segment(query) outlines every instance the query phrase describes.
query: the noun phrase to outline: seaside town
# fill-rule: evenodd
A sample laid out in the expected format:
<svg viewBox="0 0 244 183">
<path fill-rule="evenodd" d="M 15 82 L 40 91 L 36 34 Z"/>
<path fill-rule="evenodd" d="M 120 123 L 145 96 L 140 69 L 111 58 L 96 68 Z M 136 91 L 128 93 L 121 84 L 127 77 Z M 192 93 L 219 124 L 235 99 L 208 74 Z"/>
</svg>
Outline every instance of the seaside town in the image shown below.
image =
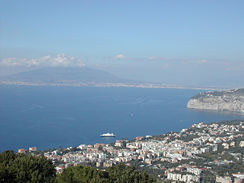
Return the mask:
<svg viewBox="0 0 244 183">
<path fill-rule="evenodd" d="M 208 182 L 231 183 L 240 183 L 244 181 L 244 121 L 228 121 L 224 122 L 206 124 L 202 122 L 197 124 L 193 124 L 189 129 L 183 129 L 179 132 L 172 132 L 157 136 L 148 135 L 144 137 L 137 137 L 133 140 L 116 140 L 116 142 L 111 144 L 103 144 L 99 143 L 92 145 L 87 145 L 83 144 L 76 147 L 43 151 L 38 151 L 36 147 L 30 147 L 29 150 L 19 149 L 17 153 L 32 153 L 39 156 L 43 155 L 55 164 L 57 173 L 61 172 L 66 168 L 70 166 L 81 165 L 86 165 L 96 167 L 102 169 L 113 166 L 120 163 L 123 163 L 128 166 L 134 166 L 139 169 L 146 171 L 156 176 L 160 182 Z"/>
</svg>

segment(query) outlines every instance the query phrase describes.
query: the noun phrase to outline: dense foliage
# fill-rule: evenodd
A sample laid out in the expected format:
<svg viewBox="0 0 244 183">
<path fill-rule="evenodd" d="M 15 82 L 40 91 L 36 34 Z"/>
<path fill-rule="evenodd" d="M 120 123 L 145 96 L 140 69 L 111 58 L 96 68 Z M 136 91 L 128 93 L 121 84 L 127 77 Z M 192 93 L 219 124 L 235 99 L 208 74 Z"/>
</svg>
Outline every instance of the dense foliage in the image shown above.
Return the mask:
<svg viewBox="0 0 244 183">
<path fill-rule="evenodd" d="M 108 173 L 96 169 L 96 168 L 81 166 L 80 165 L 78 166 L 70 167 L 65 169 L 62 174 L 57 175 L 57 177 L 56 179 L 58 183 L 80 183 L 87 182 L 96 183 L 100 183 L 107 182 L 108 178 Z"/>
<path fill-rule="evenodd" d="M 122 164 L 119 164 L 119 165 L 109 168 L 104 171 L 95 169 L 95 168 L 90 167 L 78 166 L 70 167 L 66 169 L 65 169 L 63 173 L 57 176 L 57 182 L 60 183 L 74 183 L 72 182 L 79 183 L 87 182 L 96 183 L 147 183 L 156 182 L 156 180 L 151 176 L 150 176 L 144 172 L 142 173 L 131 167 L 128 167 Z"/>
<path fill-rule="evenodd" d="M 56 172 L 54 166 L 51 162 L 47 160 L 43 157 L 40 157 L 29 155 L 16 154 L 12 151 L 6 151 L 0 154 L 0 182 L 2 182 L 6 183 L 7 182 L 12 183 L 19 182 L 17 183 L 40 182 L 55 182 L 55 176 Z"/>
<path fill-rule="evenodd" d="M 0 183 L 42 183 L 46 182 L 69 183 L 129 183 L 147 183 L 156 182 L 156 180 L 151 176 L 144 172 L 139 172 L 134 168 L 130 167 L 120 164 L 114 167 L 109 168 L 105 170 L 98 170 L 95 168 L 84 166 L 80 166 L 82 165 L 66 168 L 62 173 L 57 175 L 53 164 L 45 158 L 36 156 L 20 154 L 16 154 L 12 151 L 6 151 L 0 154 Z"/>
</svg>

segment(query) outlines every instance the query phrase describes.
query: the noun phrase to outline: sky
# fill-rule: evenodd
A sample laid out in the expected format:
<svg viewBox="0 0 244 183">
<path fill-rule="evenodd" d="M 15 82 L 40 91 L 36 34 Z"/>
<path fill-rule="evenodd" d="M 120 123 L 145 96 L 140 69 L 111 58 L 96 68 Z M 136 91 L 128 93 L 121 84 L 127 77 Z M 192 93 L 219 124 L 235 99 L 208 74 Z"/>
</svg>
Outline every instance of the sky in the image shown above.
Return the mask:
<svg viewBox="0 0 244 183">
<path fill-rule="evenodd" d="M 29 67 L 33 65 L 38 66 L 87 66 L 108 71 L 120 77 L 144 81 L 184 85 L 223 85 L 244 86 L 244 29 L 244 0 L 238 0 L 233 1 L 227 0 L 116 0 L 35 0 L 1 0 L 0 5 L 0 67 Z"/>
</svg>

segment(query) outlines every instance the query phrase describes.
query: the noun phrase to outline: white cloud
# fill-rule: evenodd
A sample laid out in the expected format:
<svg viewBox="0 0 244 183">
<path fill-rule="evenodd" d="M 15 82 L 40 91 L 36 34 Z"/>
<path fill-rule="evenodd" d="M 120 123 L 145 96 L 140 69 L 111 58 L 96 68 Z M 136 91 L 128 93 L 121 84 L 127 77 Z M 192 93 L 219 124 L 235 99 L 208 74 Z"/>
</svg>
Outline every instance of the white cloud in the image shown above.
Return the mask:
<svg viewBox="0 0 244 183">
<path fill-rule="evenodd" d="M 210 62 L 209 60 L 205 59 L 194 60 L 192 59 L 182 59 L 181 62 L 183 64 L 190 64 L 199 65 L 213 63 L 213 61 Z"/>
<path fill-rule="evenodd" d="M 119 54 L 114 57 L 117 59 L 124 59 L 125 57 L 125 55 L 121 54 Z"/>
<path fill-rule="evenodd" d="M 151 56 L 147 58 L 150 60 L 156 60 L 158 58 L 155 56 Z"/>
<path fill-rule="evenodd" d="M 208 60 L 204 59 L 200 60 L 199 59 L 198 63 L 203 64 L 208 62 Z"/>
<path fill-rule="evenodd" d="M 5 58 L 1 60 L 0 61 L 0 66 L 25 66 L 29 67 L 36 66 L 43 66 L 60 67 L 58 66 L 67 67 L 81 67 L 86 65 L 79 59 L 74 58 L 76 57 L 70 56 L 66 56 L 63 54 L 58 54 L 54 57 L 50 56 L 45 56 L 38 58 L 27 59 L 25 58 Z"/>
</svg>

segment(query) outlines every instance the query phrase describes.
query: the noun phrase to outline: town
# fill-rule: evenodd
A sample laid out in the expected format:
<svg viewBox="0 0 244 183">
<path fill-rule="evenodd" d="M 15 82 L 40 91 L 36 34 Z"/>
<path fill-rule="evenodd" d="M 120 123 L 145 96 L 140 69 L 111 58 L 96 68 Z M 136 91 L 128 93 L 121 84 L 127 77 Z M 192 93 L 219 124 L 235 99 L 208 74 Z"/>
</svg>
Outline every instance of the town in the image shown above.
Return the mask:
<svg viewBox="0 0 244 183">
<path fill-rule="evenodd" d="M 83 144 L 77 147 L 72 147 L 41 152 L 37 151 L 36 147 L 31 147 L 28 152 L 38 155 L 43 155 L 50 160 L 56 165 L 56 169 L 58 173 L 62 172 L 64 168 L 81 164 L 92 166 L 102 169 L 121 163 L 123 163 L 129 166 L 134 166 L 157 176 L 161 182 L 202 182 L 241 183 L 244 179 L 244 121 L 229 121 L 216 123 L 206 124 L 202 122 L 198 124 L 193 124 L 189 129 L 183 129 L 179 132 L 172 132 L 157 136 L 152 136 L 148 135 L 144 137 L 137 137 L 133 140 L 116 140 L 116 142 L 111 144 L 103 144 L 99 143 L 92 145 L 87 145 Z M 19 149 L 18 153 L 26 153 L 26 149 Z"/>
</svg>

